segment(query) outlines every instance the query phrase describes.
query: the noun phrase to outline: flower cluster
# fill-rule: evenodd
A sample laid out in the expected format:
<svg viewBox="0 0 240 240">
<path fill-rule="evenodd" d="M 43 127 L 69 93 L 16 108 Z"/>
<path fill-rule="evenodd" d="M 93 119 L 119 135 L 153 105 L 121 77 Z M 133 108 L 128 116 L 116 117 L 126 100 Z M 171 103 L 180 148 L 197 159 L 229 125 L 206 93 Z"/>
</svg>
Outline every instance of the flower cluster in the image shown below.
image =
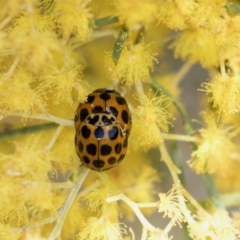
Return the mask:
<svg viewBox="0 0 240 240">
<path fill-rule="evenodd" d="M 50 1 L 19 1 L 15 1 L 2 5 L 1 19 L 7 19 L 2 22 L 0 50 L 2 57 L 0 93 L 1 99 L 1 114 L 10 114 L 16 112 L 20 112 L 27 116 L 39 112 L 46 112 L 49 105 L 47 99 L 52 99 L 54 103 L 60 104 L 64 103 L 68 105 L 72 104 L 72 89 L 77 90 L 79 100 L 84 101 L 86 96 L 90 89 L 88 83 L 82 79 L 81 68 L 81 63 L 80 58 L 73 54 L 73 43 L 68 40 L 74 36 L 74 43 L 87 41 L 91 33 L 91 28 L 89 23 L 93 17 L 89 10 L 82 0 L 78 1 L 57 1 L 56 4 Z M 10 91 L 12 97 L 10 102 L 6 92 Z M 46 94 L 52 92 L 53 87 L 56 93 L 52 95 Z M 27 95 L 20 96 L 22 91 Z M 78 19 L 76 22 L 76 15 Z"/>
<path fill-rule="evenodd" d="M 140 44 L 134 45 L 125 43 L 122 47 L 121 51 L 121 55 L 116 65 L 111 58 L 111 54 L 109 53 L 106 58 L 106 63 L 108 66 L 110 74 L 110 79 L 120 81 L 127 85 L 131 85 L 139 83 L 144 82 L 150 79 L 149 69 L 153 69 L 153 62 L 157 60 L 153 53 L 150 52 L 144 44 Z"/>
<path fill-rule="evenodd" d="M 232 140 L 239 132 L 239 128 L 231 126 L 226 126 L 222 124 L 217 123 L 213 116 L 205 115 L 206 124 L 206 128 L 200 129 L 201 139 L 199 143 L 198 149 L 192 153 L 192 159 L 189 164 L 196 172 L 201 173 L 215 173 L 222 174 L 225 170 L 228 165 L 236 158 L 234 157 L 237 152 L 238 147 Z"/>
<path fill-rule="evenodd" d="M 164 95 L 158 92 L 153 96 L 151 96 L 151 91 L 146 95 L 136 95 L 136 99 L 138 100 L 140 104 L 135 110 L 136 119 L 134 121 L 134 126 L 132 135 L 137 139 L 137 146 L 142 147 L 148 149 L 154 146 L 156 146 L 163 141 L 161 136 L 160 129 L 164 131 L 168 131 L 169 120 L 171 116 L 167 109 L 168 106 L 172 101 Z M 146 128 L 149 131 L 145 131 Z"/>
<path fill-rule="evenodd" d="M 212 214 L 198 213 L 197 217 L 198 219 L 198 223 L 195 223 L 189 226 L 190 236 L 195 239 L 200 240 L 202 240 L 207 238 L 212 239 L 217 239 L 221 240 L 228 239 L 239 239 L 239 231 L 236 227 L 233 221 L 229 216 L 227 212 L 219 210 Z M 199 234 L 201 231 L 201 235 Z"/>
<path fill-rule="evenodd" d="M 81 0 L 12 0 L 0 2 L 0 175 L 0 240 L 56 240 L 129 240 L 133 239 L 152 240 L 181 240 L 181 236 L 174 233 L 176 225 L 184 229 L 185 237 L 197 240 L 240 240 L 240 210 L 230 213 L 228 207 L 239 207 L 240 171 L 239 131 L 240 91 L 240 1 L 220 0 L 130 0 L 99 1 Z M 202 103 L 193 102 L 197 89 L 195 84 L 191 85 L 195 78 L 185 82 L 185 77 L 195 63 L 199 63 L 209 74 L 208 80 L 197 74 L 202 81 L 199 94 Z M 191 120 L 191 104 L 205 122 L 200 130 L 195 127 Z M 193 191 L 199 187 L 198 175 L 202 175 L 202 184 L 208 195 L 200 202 Z M 171 55 L 184 61 L 179 69 L 174 69 L 176 64 L 168 63 Z M 104 172 L 91 171 L 89 162 L 94 166 L 104 164 Z M 130 222 L 139 222 L 142 228 L 136 229 L 130 227 Z M 192 102 L 179 100 L 187 93 Z M 106 92 L 97 91 L 89 96 L 89 92 L 106 87 Z M 190 148 L 183 148 L 179 141 L 189 143 Z M 155 214 L 157 219 L 154 223 L 150 214 Z M 187 167 L 192 170 L 190 177 L 186 172 Z M 164 191 L 170 182 L 172 189 Z M 80 124 L 74 130 L 74 121 Z M 120 164 L 113 168 L 112 161 Z M 115 94 L 116 89 L 124 98 Z M 86 101 L 87 107 L 80 109 Z M 91 110 L 95 115 L 91 120 Z M 192 152 L 184 154 L 186 149 Z M 196 182 L 189 178 L 198 178 Z M 132 129 L 127 127 L 132 123 Z"/>
</svg>

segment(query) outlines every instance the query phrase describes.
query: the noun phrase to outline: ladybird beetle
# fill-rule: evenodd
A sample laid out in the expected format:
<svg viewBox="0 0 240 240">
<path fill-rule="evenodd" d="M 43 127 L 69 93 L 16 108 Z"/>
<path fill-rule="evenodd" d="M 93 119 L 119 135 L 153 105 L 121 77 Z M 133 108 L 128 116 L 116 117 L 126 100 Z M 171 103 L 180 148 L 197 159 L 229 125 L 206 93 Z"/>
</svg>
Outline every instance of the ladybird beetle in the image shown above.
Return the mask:
<svg viewBox="0 0 240 240">
<path fill-rule="evenodd" d="M 80 103 L 75 114 L 75 126 L 76 130 L 75 141 L 75 146 L 76 152 L 82 163 L 84 165 L 95 171 L 104 171 L 114 167 L 122 161 L 126 154 L 128 143 L 128 139 L 131 129 L 131 116 L 125 99 L 117 91 L 108 89 L 99 89 L 88 95 L 87 101 L 84 103 Z"/>
<path fill-rule="evenodd" d="M 131 117 L 129 109 L 126 101 L 120 94 L 120 93 L 114 90 L 110 89 L 102 88 L 104 89 L 98 89 L 88 95 L 87 100 L 87 101 L 78 105 L 75 116 L 75 129 L 77 130 L 82 121 L 86 119 L 86 117 L 92 113 L 97 113 L 103 111 L 109 112 L 115 116 L 117 120 L 122 126 L 122 127 L 128 136 L 129 135 L 132 127 Z"/>
</svg>

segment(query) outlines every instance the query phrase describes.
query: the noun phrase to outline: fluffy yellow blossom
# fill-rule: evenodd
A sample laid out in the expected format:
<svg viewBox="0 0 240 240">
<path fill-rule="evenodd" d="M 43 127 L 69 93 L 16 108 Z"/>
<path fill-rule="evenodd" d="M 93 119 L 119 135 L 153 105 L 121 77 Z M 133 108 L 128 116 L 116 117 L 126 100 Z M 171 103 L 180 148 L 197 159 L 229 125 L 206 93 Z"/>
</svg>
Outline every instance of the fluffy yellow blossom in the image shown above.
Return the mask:
<svg viewBox="0 0 240 240">
<path fill-rule="evenodd" d="M 51 183 L 47 182 L 39 181 L 41 182 L 30 181 L 26 180 L 23 185 L 24 186 L 24 190 L 19 190 L 19 193 L 23 195 L 27 195 L 24 200 L 25 200 L 27 207 L 28 214 L 29 218 L 28 217 L 29 222 L 34 222 L 38 220 L 42 220 L 48 214 L 53 211 L 57 210 L 54 204 L 53 203 L 53 199 L 55 196 L 53 193 Z"/>
<path fill-rule="evenodd" d="M 194 222 L 188 226 L 189 230 L 190 237 L 191 237 L 195 240 L 204 240 L 208 239 L 215 240 L 224 240 L 229 239 L 234 240 L 238 240 L 240 232 L 237 229 L 232 219 L 231 219 L 226 211 L 221 211 L 219 210 L 212 214 L 204 213 L 198 213 L 197 217 L 198 219 L 198 223 Z"/>
<path fill-rule="evenodd" d="M 0 31 L 0 51 L 1 55 L 4 54 L 6 50 L 11 49 L 12 45 L 11 46 L 11 42 L 8 37 L 6 32 L 2 31 Z M 2 60 L 3 62 L 3 59 Z"/>
<path fill-rule="evenodd" d="M 1 169 L 2 171 L 9 172 L 10 176 L 12 173 L 13 175 L 22 176 L 30 180 L 39 181 L 43 181 L 48 179 L 48 174 L 50 173 L 54 174 L 55 172 L 50 162 L 55 160 L 49 151 L 44 148 L 45 146 L 39 143 L 39 137 L 33 136 L 28 138 L 27 138 L 26 142 L 22 141 L 23 142 L 14 142 L 15 146 L 15 150 L 13 154 L 9 154 L 7 155 L 0 153 L 1 161 L 2 164 Z"/>
<path fill-rule="evenodd" d="M 61 52 L 61 47 L 58 41 L 56 36 L 50 31 L 46 31 L 44 32 L 33 32 L 28 35 L 15 37 L 13 41 L 14 47 L 15 52 L 16 51 L 17 55 L 20 59 L 20 63 L 22 63 L 30 72 L 36 73 L 42 70 L 47 67 L 49 63 L 53 61 L 55 51 L 56 52 Z"/>
<path fill-rule="evenodd" d="M 156 18 L 159 6 L 158 2 L 155 0 L 134 0 L 130 1 L 122 0 L 115 0 L 115 3 L 116 13 L 122 23 L 126 24 L 128 28 L 133 28 L 137 26 L 139 24 L 147 25 L 153 22 Z"/>
<path fill-rule="evenodd" d="M 227 126 L 223 124 L 217 123 L 213 116 L 207 116 L 206 114 L 205 119 L 207 126 L 199 131 L 201 135 L 201 140 L 198 146 L 198 149 L 192 153 L 192 159 L 188 164 L 198 173 L 224 173 L 225 169 L 228 167 L 228 163 L 233 160 L 235 156 L 234 152 L 236 152 L 238 148 L 231 140 L 236 136 L 240 129 L 233 126 Z"/>
<path fill-rule="evenodd" d="M 66 68 L 59 69 L 56 65 L 51 65 L 40 75 L 41 82 L 38 88 L 41 92 L 45 90 L 49 90 L 53 96 L 53 103 L 58 104 L 70 105 L 73 103 L 72 94 L 73 90 L 77 91 L 78 101 L 83 102 L 85 101 L 88 94 L 91 88 L 89 84 L 86 81 L 82 80 L 81 66 L 77 66 L 71 69 L 64 69 Z"/>
<path fill-rule="evenodd" d="M 131 199 L 134 201 L 145 202 L 150 202 L 154 201 L 155 196 L 154 195 L 156 192 L 154 185 L 155 183 L 160 181 L 158 174 L 156 174 L 156 170 L 152 167 L 142 163 L 142 165 L 137 168 L 131 168 L 130 171 L 127 170 L 125 165 L 118 177 L 116 177 L 112 180 L 120 185 L 123 192 L 125 194 Z M 135 164 L 136 164 L 138 159 L 134 160 Z M 111 174 L 114 175 L 114 172 Z M 124 178 L 126 179 L 124 182 Z"/>
<path fill-rule="evenodd" d="M 147 81 L 150 77 L 149 70 L 153 69 L 153 63 L 157 61 L 153 53 L 149 50 L 149 46 L 141 43 L 136 45 L 128 44 L 124 44 L 122 47 L 122 51 L 119 59 L 116 64 L 112 61 L 112 57 L 110 53 L 107 54 L 106 59 L 106 63 L 108 67 L 110 74 L 110 80 L 117 80 L 124 83 L 129 86 L 133 85 L 131 84 Z"/>
<path fill-rule="evenodd" d="M 232 161 L 229 162 L 222 175 L 218 175 L 214 176 L 214 181 L 216 184 L 218 190 L 222 193 L 238 192 L 240 188 L 240 175 L 238 174 L 240 170 L 240 160 L 239 162 L 240 156 L 240 152 L 238 151 L 233 153 L 232 154 Z"/>
<path fill-rule="evenodd" d="M 15 229 L 11 227 L 10 226 L 10 225 L 2 223 L 0 223 L 0 239 L 3 240 L 15 240 L 19 238 L 20 236 L 20 230 L 16 228 Z"/>
<path fill-rule="evenodd" d="M 118 223 L 114 223 L 110 221 L 107 217 L 102 216 L 101 218 L 90 217 L 84 225 L 81 232 L 77 235 L 77 239 L 80 240 L 87 240 L 91 239 L 100 240 L 110 240 L 108 239 L 115 240 L 122 240 L 122 233 L 125 233 L 125 229 Z"/>
<path fill-rule="evenodd" d="M 40 14 L 40 10 L 38 9 L 34 9 L 33 12 L 23 14 L 16 18 L 15 22 L 13 24 L 9 30 L 10 37 L 15 38 L 21 36 L 25 36 L 36 31 L 39 32 L 45 32 L 46 30 L 50 30 L 50 20 L 48 15 L 44 15 Z"/>
<path fill-rule="evenodd" d="M 174 50 L 175 57 L 179 57 L 192 63 L 199 62 L 205 67 L 208 67 L 217 66 L 219 62 L 218 54 L 216 44 L 215 44 L 213 36 L 206 30 L 202 28 L 190 28 L 178 34 L 174 42 L 171 46 Z"/>
<path fill-rule="evenodd" d="M 9 176 L 10 174 L 13 175 L 13 172 L 10 171 L 6 172 L 6 169 L 5 171 L 1 171 L 1 175 L 0 180 L 1 187 L 0 192 L 1 196 L 4 196 L 0 203 L 0 218 L 1 222 L 10 223 L 8 224 L 13 224 L 16 226 L 26 224 L 28 221 L 28 214 L 27 209 L 24 203 L 25 197 L 27 195 L 21 195 L 22 190 L 24 185 L 19 179 L 17 176 Z M 2 160 L 1 162 L 1 166 L 3 166 Z M 0 237 L 2 232 L 0 231 Z M 2 227 L 0 224 L 0 230 L 1 228 Z"/>
<path fill-rule="evenodd" d="M 136 117 L 134 120 L 132 134 L 131 132 L 132 138 L 134 138 L 138 148 L 144 147 L 146 149 L 150 148 L 157 145 L 163 141 L 160 134 L 160 129 L 165 130 L 163 131 L 168 131 L 169 119 L 171 115 L 166 109 L 166 102 L 170 103 L 170 99 L 163 95 L 157 96 L 158 92 L 152 97 L 150 91 L 148 95 L 137 95 L 136 97 L 140 104 L 136 109 L 134 113 Z"/>
<path fill-rule="evenodd" d="M 157 191 L 155 188 L 156 183 L 160 183 L 161 177 L 154 168 L 155 167 L 150 166 L 149 157 L 145 156 L 143 159 L 143 154 L 137 154 L 136 152 L 132 152 L 127 154 L 123 162 L 116 168 L 109 172 L 110 179 L 114 182 L 119 189 L 129 198 L 133 201 L 140 202 L 156 202 L 156 195 Z M 120 201 L 119 204 L 121 212 L 129 221 L 133 221 L 136 217 L 131 209 L 124 202 Z M 152 214 L 155 210 L 155 208 L 142 208 L 141 210 L 144 214 L 148 215 Z"/>
<path fill-rule="evenodd" d="M 207 92 L 205 93 L 210 94 L 209 101 L 213 102 L 213 107 L 217 108 L 218 111 L 220 115 L 220 113 L 233 114 L 240 111 L 240 77 L 239 75 L 231 77 L 227 75 L 225 76 L 218 74 L 211 81 L 203 84 L 202 87 L 202 91 Z"/>
<path fill-rule="evenodd" d="M 164 193 L 159 193 L 159 199 L 160 197 L 158 212 L 163 212 L 164 214 L 163 218 L 164 217 L 168 216 L 171 220 L 174 225 L 177 223 L 181 226 L 181 222 L 185 222 L 186 220 L 182 211 L 181 206 L 179 202 L 182 201 L 184 202 L 185 200 L 178 188 L 180 187 L 177 185 L 173 185 L 172 189 L 166 194 Z"/>
<path fill-rule="evenodd" d="M 183 0 L 161 0 L 160 3 L 158 15 L 159 20 L 166 24 L 169 28 L 174 29 L 184 29 L 188 26 L 187 22 L 189 17 L 192 15 L 194 15 L 194 11 L 196 7 L 196 1 L 192 0 L 185 1 Z"/>
<path fill-rule="evenodd" d="M 81 41 L 85 41 L 89 39 L 91 32 L 90 24 L 92 20 L 93 16 L 90 12 L 90 9 L 86 7 L 86 2 L 83 1 L 85 0 L 69 0 L 67 1 L 63 0 L 59 0 L 55 2 L 54 9 L 52 14 L 54 20 L 56 24 L 56 29 L 60 35 L 62 35 L 65 39 L 69 39 L 69 38 L 74 36 L 77 40 Z"/>
<path fill-rule="evenodd" d="M 93 190 L 82 197 L 82 199 L 84 202 L 85 200 L 88 205 L 89 212 L 90 211 L 98 215 L 96 216 L 98 217 L 107 213 L 109 220 L 113 221 L 117 221 L 119 213 L 119 210 L 116 202 L 111 203 L 107 203 L 106 200 L 109 195 L 113 194 L 113 195 L 117 193 L 113 191 L 107 187 L 101 187 Z"/>
<path fill-rule="evenodd" d="M 36 0 L 13 0 L 9 1 L 0 1 L 0 6 L 2 14 L 3 12 L 3 17 L 5 14 L 5 16 L 10 18 L 14 17 L 18 14 L 20 14 L 24 12 L 25 11 L 31 11 L 31 10 L 36 3 Z"/>
<path fill-rule="evenodd" d="M 34 113 L 39 112 L 46 112 L 46 108 L 45 104 L 44 95 L 32 87 L 35 80 L 30 73 L 25 70 L 26 69 L 21 68 L 21 69 L 15 71 L 13 75 L 9 77 L 2 73 L 0 84 L 0 96 L 1 100 L 0 102 L 1 114 L 9 114 L 12 112 L 20 112 L 25 117 Z"/>
<path fill-rule="evenodd" d="M 239 34 L 240 28 L 240 16 L 237 16 L 233 18 L 229 17 L 222 20 L 222 26 L 219 26 L 219 28 L 217 32 L 214 35 L 215 40 L 219 50 L 221 56 L 225 56 L 226 53 L 224 52 L 229 51 L 233 51 L 235 52 L 240 46 Z"/>
<path fill-rule="evenodd" d="M 227 6 L 227 0 L 214 0 L 210 1 L 206 0 L 198 0 L 195 7 L 194 12 L 189 18 L 190 23 L 194 26 L 202 27 L 206 29 L 212 33 L 219 31 L 221 31 L 220 28 L 221 27 L 223 23 L 223 19 L 227 17 L 226 4 Z"/>
<path fill-rule="evenodd" d="M 64 172 L 70 171 L 71 172 L 78 169 L 80 162 L 79 158 L 76 153 L 75 149 L 75 145 L 73 143 L 73 137 L 75 134 L 75 129 L 73 128 L 67 127 L 66 129 L 65 127 L 51 150 L 52 154 L 59 160 L 54 162 L 53 161 L 52 165 L 54 168 L 63 173 Z M 49 134 L 49 132 L 45 134 Z"/>
</svg>

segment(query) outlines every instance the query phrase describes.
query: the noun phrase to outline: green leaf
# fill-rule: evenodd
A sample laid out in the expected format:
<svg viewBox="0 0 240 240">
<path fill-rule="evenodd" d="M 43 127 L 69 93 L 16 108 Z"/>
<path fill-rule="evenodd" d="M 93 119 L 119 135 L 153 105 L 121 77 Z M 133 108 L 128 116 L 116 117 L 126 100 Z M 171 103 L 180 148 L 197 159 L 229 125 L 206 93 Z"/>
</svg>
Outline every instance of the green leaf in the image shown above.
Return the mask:
<svg viewBox="0 0 240 240">
<path fill-rule="evenodd" d="M 115 64 L 117 64 L 118 61 L 120 57 L 124 43 L 125 43 L 125 40 L 128 34 L 128 30 L 124 25 L 123 28 L 122 28 L 118 37 L 116 40 L 113 50 L 112 54 L 112 58 Z"/>
<path fill-rule="evenodd" d="M 109 16 L 107 17 L 99 18 L 94 20 L 94 24 L 95 28 L 101 28 L 108 25 L 115 23 L 119 21 L 118 17 L 114 16 Z"/>
</svg>

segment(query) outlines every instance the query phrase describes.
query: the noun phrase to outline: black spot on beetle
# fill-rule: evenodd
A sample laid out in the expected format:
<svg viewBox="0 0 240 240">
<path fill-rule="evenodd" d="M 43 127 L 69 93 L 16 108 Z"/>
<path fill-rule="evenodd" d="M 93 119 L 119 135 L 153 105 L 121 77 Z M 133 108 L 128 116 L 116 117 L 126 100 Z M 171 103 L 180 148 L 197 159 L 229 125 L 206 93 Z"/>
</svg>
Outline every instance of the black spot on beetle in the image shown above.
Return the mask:
<svg viewBox="0 0 240 240">
<path fill-rule="evenodd" d="M 90 162 L 90 160 L 87 156 L 83 156 L 82 159 L 83 162 L 87 164 L 91 163 Z"/>
<path fill-rule="evenodd" d="M 109 155 L 111 153 L 112 149 L 112 147 L 106 144 L 105 144 L 101 146 L 100 150 L 100 154 L 103 156 Z"/>
<path fill-rule="evenodd" d="M 92 111 L 94 113 L 98 113 L 103 111 L 103 107 L 99 106 L 95 106 Z"/>
<path fill-rule="evenodd" d="M 111 157 L 108 159 L 108 163 L 111 165 L 115 164 L 117 160 L 115 157 Z"/>
<path fill-rule="evenodd" d="M 79 118 L 77 113 L 76 115 L 75 113 L 74 121 L 77 122 Z"/>
<path fill-rule="evenodd" d="M 84 125 L 81 130 L 81 135 L 86 139 L 88 139 L 89 138 L 91 134 L 91 130 L 85 125 Z"/>
<path fill-rule="evenodd" d="M 105 126 L 110 125 L 116 120 L 113 118 L 113 117 L 109 119 L 110 118 L 106 118 L 108 117 L 104 115 L 102 117 L 102 122 L 103 122 Z"/>
<path fill-rule="evenodd" d="M 113 127 L 110 131 L 109 129 L 108 135 L 111 140 L 113 140 L 117 138 L 118 136 L 118 128 L 117 127 Z"/>
<path fill-rule="evenodd" d="M 102 127 L 97 127 L 97 128 L 94 132 L 94 136 L 98 139 L 99 139 L 103 138 L 104 134 L 104 131 Z"/>
<path fill-rule="evenodd" d="M 105 164 L 105 162 L 101 160 L 95 160 L 91 163 L 95 166 L 94 167 L 98 168 L 102 168 Z"/>
<path fill-rule="evenodd" d="M 121 162 L 125 156 L 124 154 L 121 154 L 118 160 L 118 162 Z"/>
<path fill-rule="evenodd" d="M 109 112 L 111 112 L 116 118 L 118 115 L 118 110 L 114 107 L 109 107 Z"/>
<path fill-rule="evenodd" d="M 126 148 L 128 145 L 128 138 L 125 138 L 123 143 L 123 147 Z"/>
<path fill-rule="evenodd" d="M 99 117 L 100 116 L 96 115 L 92 118 L 89 116 L 87 119 L 88 123 L 92 125 L 94 125 L 99 121 Z"/>
<path fill-rule="evenodd" d="M 121 143 L 117 143 L 115 146 L 115 153 L 118 154 L 121 152 L 122 148 L 122 144 Z"/>
<path fill-rule="evenodd" d="M 79 152 L 82 152 L 83 151 L 83 147 L 84 147 L 82 142 L 80 140 L 78 143 L 78 148 Z"/>
<path fill-rule="evenodd" d="M 105 101 L 109 100 L 110 98 L 111 100 L 111 95 L 105 92 L 105 93 L 100 94 L 100 98 L 104 100 Z"/>
<path fill-rule="evenodd" d="M 75 147 L 77 144 L 77 135 L 75 135 L 74 141 L 75 143 Z"/>
<path fill-rule="evenodd" d="M 78 151 L 76 152 L 79 158 L 81 159 L 81 156 L 79 152 Z"/>
<path fill-rule="evenodd" d="M 93 156 L 95 156 L 97 151 L 97 148 L 95 144 L 88 144 L 86 147 L 87 153 Z"/>
<path fill-rule="evenodd" d="M 86 108 L 82 108 L 84 109 L 81 109 L 80 113 L 79 117 L 80 115 L 80 121 L 84 121 L 89 114 L 88 110 Z"/>
<path fill-rule="evenodd" d="M 88 95 L 86 103 L 93 103 L 93 102 L 95 98 L 95 96 L 93 95 Z"/>
<path fill-rule="evenodd" d="M 125 124 L 128 124 L 128 112 L 125 110 L 123 110 L 121 114 L 122 120 L 123 120 Z"/>
<path fill-rule="evenodd" d="M 116 99 L 117 103 L 120 105 L 125 105 L 126 104 L 126 100 L 122 97 L 121 96 L 117 96 Z"/>
</svg>

